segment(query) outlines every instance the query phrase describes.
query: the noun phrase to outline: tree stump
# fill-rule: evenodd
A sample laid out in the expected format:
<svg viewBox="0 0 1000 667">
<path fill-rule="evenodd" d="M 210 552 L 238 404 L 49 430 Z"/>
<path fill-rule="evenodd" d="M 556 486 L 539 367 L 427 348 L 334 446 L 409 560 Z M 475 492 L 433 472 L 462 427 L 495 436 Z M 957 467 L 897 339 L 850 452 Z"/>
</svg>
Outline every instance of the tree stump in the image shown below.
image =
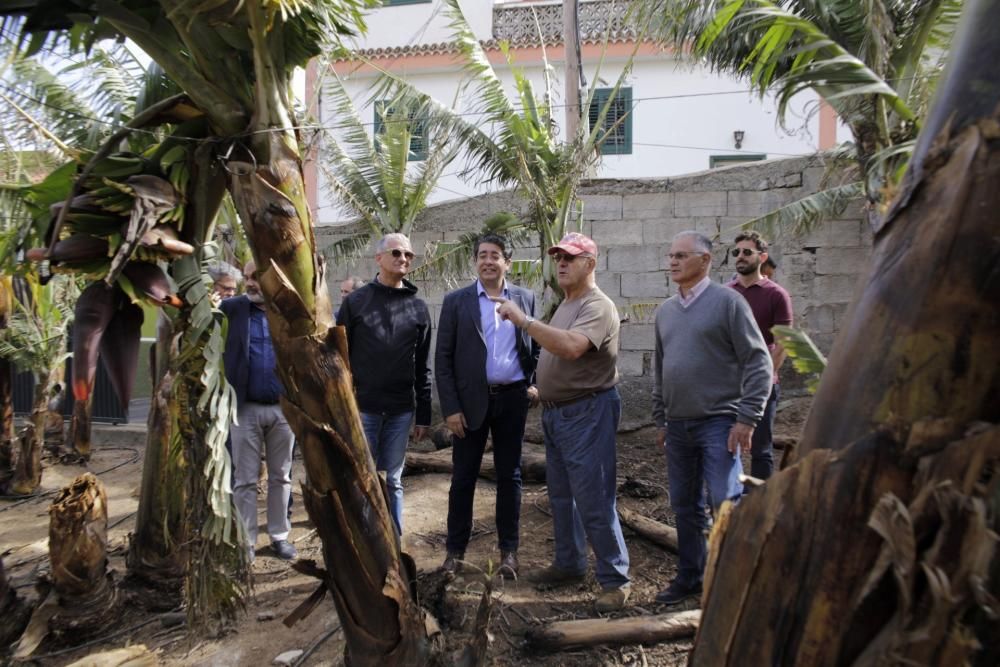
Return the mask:
<svg viewBox="0 0 1000 667">
<path fill-rule="evenodd" d="M 50 630 L 58 636 L 86 637 L 106 629 L 118 618 L 119 600 L 111 574 L 107 569 L 107 497 L 103 485 L 92 473 L 84 473 L 62 490 L 50 508 L 49 549 L 53 589 L 58 596 L 59 610 L 50 621 Z"/>
</svg>

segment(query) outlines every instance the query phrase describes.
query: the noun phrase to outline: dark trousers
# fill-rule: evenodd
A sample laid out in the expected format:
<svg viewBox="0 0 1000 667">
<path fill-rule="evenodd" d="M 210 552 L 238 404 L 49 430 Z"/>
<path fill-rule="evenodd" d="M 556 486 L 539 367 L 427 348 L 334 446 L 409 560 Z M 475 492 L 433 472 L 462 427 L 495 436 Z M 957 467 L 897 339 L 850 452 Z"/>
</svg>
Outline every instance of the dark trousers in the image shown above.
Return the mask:
<svg viewBox="0 0 1000 667">
<path fill-rule="evenodd" d="M 779 384 L 773 384 L 771 393 L 765 406 L 764 413 L 753 433 L 751 445 L 751 461 L 750 476 L 766 481 L 773 473 L 774 464 L 773 445 L 773 426 L 775 418 L 777 404 L 780 397 Z"/>
<path fill-rule="evenodd" d="M 449 498 L 446 547 L 449 553 L 464 553 L 470 539 L 473 520 L 473 504 L 476 485 L 487 438 L 492 433 L 493 457 L 497 479 L 495 516 L 499 548 L 503 551 L 516 551 L 519 543 L 519 523 L 522 485 L 521 470 L 522 442 L 529 403 L 526 384 L 522 384 L 491 394 L 484 423 L 474 430 L 467 430 L 464 438 L 456 438 L 452 450 L 453 470 Z"/>
</svg>

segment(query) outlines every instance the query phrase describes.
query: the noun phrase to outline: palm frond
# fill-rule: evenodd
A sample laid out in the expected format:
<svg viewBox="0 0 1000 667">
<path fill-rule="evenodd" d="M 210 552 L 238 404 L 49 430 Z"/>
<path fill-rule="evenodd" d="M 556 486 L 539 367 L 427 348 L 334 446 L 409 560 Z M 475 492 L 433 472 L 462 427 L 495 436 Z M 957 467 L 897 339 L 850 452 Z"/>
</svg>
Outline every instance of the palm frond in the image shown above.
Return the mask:
<svg viewBox="0 0 1000 667">
<path fill-rule="evenodd" d="M 475 243 L 480 236 L 487 233 L 496 233 L 506 238 L 512 249 L 529 241 L 533 235 L 532 225 L 508 212 L 499 212 L 486 219 L 481 229 L 464 233 L 458 239 L 430 244 L 424 263 L 413 272 L 415 276 L 422 277 L 432 276 L 443 279 L 446 283 L 453 285 L 468 278 L 472 275 L 471 265 Z"/>
<path fill-rule="evenodd" d="M 373 236 L 371 232 L 367 230 L 366 231 L 358 232 L 337 241 L 322 249 L 322 253 L 327 260 L 331 262 L 338 263 L 350 262 L 361 258 Z"/>
<path fill-rule="evenodd" d="M 785 350 L 792 361 L 793 368 L 801 374 L 808 376 L 807 385 L 809 392 L 814 394 L 820 382 L 820 376 L 827 366 L 827 360 L 805 331 L 786 326 L 777 325 L 772 328 L 772 333 Z"/>
<path fill-rule="evenodd" d="M 783 118 L 791 97 L 807 88 L 815 88 L 846 119 L 855 109 L 844 102 L 850 98 L 873 95 L 882 96 L 901 118 L 913 120 L 914 114 L 891 86 L 859 57 L 849 52 L 812 21 L 767 0 L 733 0 L 722 8 L 700 36 L 696 44 L 697 53 L 714 59 L 714 66 L 747 77 L 754 89 L 763 94 L 772 89 L 778 93 L 779 117 Z M 737 53 L 723 40 L 734 39 L 738 33 L 754 42 L 739 61 L 731 60 Z"/>
<path fill-rule="evenodd" d="M 850 204 L 859 203 L 864 195 L 865 190 L 862 183 L 858 181 L 825 189 L 781 207 L 764 215 L 750 220 L 734 228 L 722 232 L 722 236 L 727 236 L 741 229 L 753 229 L 759 231 L 765 238 L 774 239 L 810 233 L 820 221 L 827 219 L 835 219 L 843 213 Z"/>
</svg>

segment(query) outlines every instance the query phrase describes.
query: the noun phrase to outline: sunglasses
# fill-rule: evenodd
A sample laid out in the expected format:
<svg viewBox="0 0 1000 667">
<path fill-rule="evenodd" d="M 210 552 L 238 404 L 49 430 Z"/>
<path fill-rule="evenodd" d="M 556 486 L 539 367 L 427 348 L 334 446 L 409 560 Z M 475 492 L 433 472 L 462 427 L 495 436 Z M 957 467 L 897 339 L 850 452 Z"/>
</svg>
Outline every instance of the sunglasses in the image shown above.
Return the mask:
<svg viewBox="0 0 1000 667">
<path fill-rule="evenodd" d="M 741 254 L 745 257 L 749 257 L 756 253 L 757 251 L 747 248 L 740 249 L 738 248 L 733 248 L 730 253 L 732 257 L 736 258 L 740 256 Z"/>
<path fill-rule="evenodd" d="M 411 251 L 405 251 L 398 248 L 393 248 L 390 252 L 393 258 L 399 259 L 401 257 L 405 257 L 407 261 L 412 261 L 416 255 Z"/>
<path fill-rule="evenodd" d="M 560 263 L 564 261 L 568 263 L 572 263 L 575 260 L 581 256 L 579 255 L 572 255 L 567 253 L 557 252 L 550 255 L 554 263 Z"/>
</svg>

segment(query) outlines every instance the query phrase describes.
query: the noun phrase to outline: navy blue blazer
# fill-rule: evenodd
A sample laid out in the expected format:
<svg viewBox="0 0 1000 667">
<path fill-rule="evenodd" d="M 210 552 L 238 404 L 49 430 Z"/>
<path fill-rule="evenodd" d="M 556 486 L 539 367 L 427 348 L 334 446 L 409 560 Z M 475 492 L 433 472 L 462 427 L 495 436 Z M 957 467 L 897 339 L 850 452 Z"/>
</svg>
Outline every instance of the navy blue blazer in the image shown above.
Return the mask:
<svg viewBox="0 0 1000 667">
<path fill-rule="evenodd" d="M 459 412 L 463 413 L 469 430 L 480 428 L 485 418 L 489 399 L 486 372 L 486 345 L 481 322 L 477 282 L 466 287 L 448 293 L 444 299 L 439 320 L 435 353 L 435 377 L 442 413 L 445 417 Z M 534 372 L 541 347 L 522 329 L 516 329 L 516 345 L 522 370 L 529 384 L 534 384 Z M 528 315 L 535 316 L 535 294 L 530 291 L 507 282 L 507 287 L 511 299 Z"/>
<path fill-rule="evenodd" d="M 241 406 L 245 403 L 249 377 L 249 328 L 250 308 L 254 307 L 246 295 L 241 295 L 223 300 L 218 308 L 226 315 L 228 322 L 228 328 L 223 358 L 226 378 L 235 391 L 237 398 L 237 405 Z"/>
</svg>

